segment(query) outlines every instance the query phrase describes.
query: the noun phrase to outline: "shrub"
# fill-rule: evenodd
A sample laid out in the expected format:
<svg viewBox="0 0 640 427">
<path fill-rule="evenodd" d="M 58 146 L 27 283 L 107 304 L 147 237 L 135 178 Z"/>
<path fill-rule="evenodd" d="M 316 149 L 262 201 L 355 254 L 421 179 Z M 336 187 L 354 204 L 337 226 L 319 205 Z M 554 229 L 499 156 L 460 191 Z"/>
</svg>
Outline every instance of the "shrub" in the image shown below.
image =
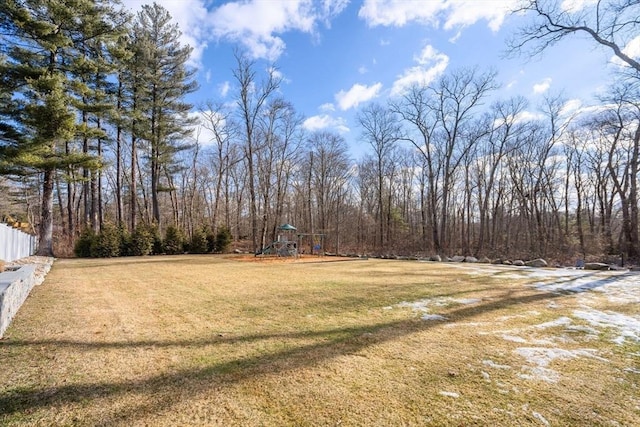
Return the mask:
<svg viewBox="0 0 640 427">
<path fill-rule="evenodd" d="M 152 236 L 152 254 L 159 255 L 165 253 L 164 247 L 164 243 L 159 231 L 157 224 L 153 224 L 147 227 Z"/>
<path fill-rule="evenodd" d="M 184 238 L 182 232 L 177 227 L 173 226 L 168 226 L 165 233 L 165 237 L 163 243 L 165 253 L 171 255 L 184 253 Z"/>
<path fill-rule="evenodd" d="M 225 253 L 228 249 L 231 242 L 232 238 L 230 231 L 225 227 L 219 229 L 216 235 L 215 244 L 215 252 L 220 253 Z"/>
<path fill-rule="evenodd" d="M 154 246 L 154 240 L 156 232 L 155 227 L 151 227 L 144 225 L 139 225 L 131 235 L 131 242 L 129 247 L 131 256 L 144 256 L 152 253 Z"/>
<path fill-rule="evenodd" d="M 207 229 L 206 239 L 207 243 L 207 252 L 211 253 L 216 251 L 216 235 L 209 229 Z"/>
<path fill-rule="evenodd" d="M 203 254 L 209 252 L 208 247 L 207 236 L 206 232 L 204 228 L 201 228 L 194 230 L 190 243 L 189 248 L 189 252 L 195 254 Z"/>
<path fill-rule="evenodd" d="M 101 231 L 93 241 L 91 245 L 91 257 L 116 257 L 120 255 L 121 239 L 121 234 L 119 229 L 110 223 L 104 223 Z"/>
<path fill-rule="evenodd" d="M 79 237 L 76 241 L 74 247 L 74 252 L 77 257 L 81 257 L 85 258 L 92 257 L 91 248 L 97 238 L 94 232 L 89 228 L 85 228 L 81 233 Z"/>
<path fill-rule="evenodd" d="M 118 227 L 120 239 L 120 245 L 119 256 L 129 256 L 133 255 L 132 250 L 132 234 L 122 225 Z"/>
</svg>

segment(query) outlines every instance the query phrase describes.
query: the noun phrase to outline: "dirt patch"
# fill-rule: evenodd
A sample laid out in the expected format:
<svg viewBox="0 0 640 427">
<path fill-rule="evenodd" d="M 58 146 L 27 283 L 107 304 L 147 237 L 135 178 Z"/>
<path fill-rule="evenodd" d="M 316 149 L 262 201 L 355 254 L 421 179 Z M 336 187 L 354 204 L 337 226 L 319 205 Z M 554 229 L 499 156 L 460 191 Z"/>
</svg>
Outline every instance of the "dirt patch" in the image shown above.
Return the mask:
<svg viewBox="0 0 640 427">
<path fill-rule="evenodd" d="M 249 254 L 230 255 L 228 258 L 237 261 L 248 262 L 271 263 L 295 263 L 328 262 L 334 262 L 347 261 L 360 260 L 360 258 L 354 258 L 330 256 L 304 255 L 300 255 L 297 257 L 289 257 L 267 256 L 262 255 L 256 256 Z"/>
</svg>

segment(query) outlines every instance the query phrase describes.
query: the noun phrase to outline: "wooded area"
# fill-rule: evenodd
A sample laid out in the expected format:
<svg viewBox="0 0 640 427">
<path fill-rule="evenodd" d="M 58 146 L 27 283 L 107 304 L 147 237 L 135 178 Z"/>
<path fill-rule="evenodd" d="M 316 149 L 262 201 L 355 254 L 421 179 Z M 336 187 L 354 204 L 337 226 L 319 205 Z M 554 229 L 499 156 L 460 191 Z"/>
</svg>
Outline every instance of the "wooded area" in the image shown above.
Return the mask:
<svg viewBox="0 0 640 427">
<path fill-rule="evenodd" d="M 133 17 L 108 0 L 5 0 L 0 6 L 0 82 L 0 170 L 3 176 L 3 215 L 16 214 L 39 228 L 40 254 L 69 250 L 85 227 L 97 233 L 108 223 L 132 232 L 140 226 L 155 226 L 162 235 L 171 225 L 191 238 L 194 234 L 228 229 L 235 240 L 247 240 L 254 252 L 276 239 L 278 225 L 291 222 L 303 233 L 325 233 L 325 252 L 431 254 L 523 258 L 546 257 L 564 262 L 586 257 L 621 256 L 637 261 L 640 257 L 637 192 L 640 139 L 640 64 L 621 50 L 638 32 L 638 2 L 601 2 L 578 17 L 561 13 L 556 2 L 529 1 L 523 9 L 540 17 L 541 22 L 514 36 L 511 53 L 530 47 L 538 52 L 574 33 L 583 32 L 624 62 L 606 97 L 589 108 L 573 109 L 561 95 L 549 95 L 542 106 L 531 106 L 525 98 L 496 99 L 499 84 L 493 71 L 470 68 L 450 70 L 428 85 L 416 86 L 388 103 L 370 103 L 359 110 L 360 142 L 370 149 L 355 162 L 342 135 L 333 132 L 307 132 L 294 105 L 280 96 L 281 77 L 275 65 L 263 74 L 257 64 L 237 50 L 233 105 L 215 99 L 199 107 L 188 104 L 184 98 L 198 88 L 188 61 L 191 49 L 178 43 L 179 30 L 160 4 L 145 6 Z M 212 141 L 200 139 L 206 130 Z"/>
</svg>

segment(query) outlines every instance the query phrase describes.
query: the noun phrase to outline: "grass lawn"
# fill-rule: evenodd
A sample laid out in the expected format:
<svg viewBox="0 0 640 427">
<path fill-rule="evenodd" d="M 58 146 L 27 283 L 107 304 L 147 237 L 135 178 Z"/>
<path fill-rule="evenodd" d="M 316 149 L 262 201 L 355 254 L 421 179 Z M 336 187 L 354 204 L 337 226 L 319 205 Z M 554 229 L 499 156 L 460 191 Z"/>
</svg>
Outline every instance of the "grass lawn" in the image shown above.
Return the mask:
<svg viewBox="0 0 640 427">
<path fill-rule="evenodd" d="M 43 284 L 34 289 L 0 343 L 0 425 L 111 425 L 370 426 L 409 425 L 591 426 L 640 425 L 640 276 L 629 273 L 598 273 L 388 260 L 248 262 L 225 256 L 173 256 L 99 260 L 57 259 Z"/>
</svg>

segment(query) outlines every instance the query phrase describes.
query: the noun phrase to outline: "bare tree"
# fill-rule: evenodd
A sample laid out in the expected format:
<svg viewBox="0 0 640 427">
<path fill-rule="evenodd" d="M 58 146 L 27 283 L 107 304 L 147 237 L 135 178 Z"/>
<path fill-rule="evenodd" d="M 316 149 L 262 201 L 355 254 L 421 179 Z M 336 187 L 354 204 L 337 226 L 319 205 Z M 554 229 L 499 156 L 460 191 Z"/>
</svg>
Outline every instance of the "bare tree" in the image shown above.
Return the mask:
<svg viewBox="0 0 640 427">
<path fill-rule="evenodd" d="M 233 74 L 239 86 L 239 93 L 236 101 L 243 129 L 245 159 L 247 166 L 247 175 L 249 191 L 249 206 L 251 227 L 252 249 L 255 253 L 258 248 L 258 196 L 256 186 L 256 172 L 255 157 L 260 149 L 257 132 L 257 122 L 264 109 L 269 98 L 276 92 L 279 87 L 281 80 L 273 67 L 269 68 L 267 77 L 260 85 L 257 81 L 255 67 L 255 63 L 236 51 L 235 55 L 237 63 L 237 68 L 233 70 Z"/>
<path fill-rule="evenodd" d="M 211 221 L 211 227 L 213 232 L 217 232 L 220 207 L 220 200 L 222 196 L 223 185 L 227 182 L 228 186 L 228 175 L 230 170 L 240 159 L 235 148 L 235 141 L 239 132 L 238 125 L 234 121 L 230 109 L 222 103 L 215 103 L 210 101 L 200 108 L 200 112 L 202 119 L 202 126 L 212 134 L 213 141 L 207 141 L 213 145 L 210 165 L 215 169 L 214 175 L 215 189 L 212 198 Z"/>
<path fill-rule="evenodd" d="M 588 36 L 597 44 L 611 50 L 614 55 L 635 71 L 636 78 L 640 77 L 640 62 L 626 53 L 624 49 L 627 45 L 640 31 L 640 3 L 636 0 L 600 0 L 593 2 L 576 2 L 580 5 L 570 9 L 566 4 L 572 2 L 561 2 L 557 0 L 526 0 L 516 13 L 526 12 L 534 14 L 535 18 L 532 24 L 525 26 L 510 40 L 508 45 L 511 53 L 522 53 L 525 48 L 531 53 L 538 54 L 569 36 L 582 34 Z"/>
<path fill-rule="evenodd" d="M 376 189 L 377 195 L 378 244 L 380 249 L 383 247 L 385 238 L 384 199 L 385 170 L 391 154 L 400 138 L 400 127 L 394 113 L 380 104 L 372 103 L 365 107 L 358 115 L 358 121 L 363 130 L 362 138 L 374 149 L 375 168 L 377 175 Z"/>
<path fill-rule="evenodd" d="M 442 164 L 442 188 L 440 224 L 439 234 L 443 239 L 447 234 L 447 225 L 450 194 L 453 188 L 454 176 L 459 165 L 473 145 L 478 135 L 476 129 L 472 129 L 473 115 L 482 104 L 483 99 L 493 90 L 497 87 L 495 81 L 495 72 L 491 71 L 481 74 L 475 69 L 462 69 L 441 77 L 434 89 L 434 98 L 433 107 L 436 113 L 439 130 L 436 134 L 435 142 Z M 448 249 L 448 243 L 444 240 L 441 245 L 443 250 Z"/>
<path fill-rule="evenodd" d="M 485 250 L 485 245 L 490 236 L 488 224 L 491 217 L 495 216 L 501 197 L 501 192 L 495 187 L 499 177 L 500 168 L 504 165 L 504 159 L 512 150 L 517 149 L 522 142 L 521 136 L 526 130 L 527 122 L 522 119 L 521 114 L 527 106 L 526 98 L 517 97 L 504 101 L 498 101 L 491 106 L 486 125 L 490 129 L 479 150 L 476 169 L 478 184 L 479 212 L 479 223 L 478 240 L 476 248 L 476 254 L 483 254 Z"/>
</svg>

